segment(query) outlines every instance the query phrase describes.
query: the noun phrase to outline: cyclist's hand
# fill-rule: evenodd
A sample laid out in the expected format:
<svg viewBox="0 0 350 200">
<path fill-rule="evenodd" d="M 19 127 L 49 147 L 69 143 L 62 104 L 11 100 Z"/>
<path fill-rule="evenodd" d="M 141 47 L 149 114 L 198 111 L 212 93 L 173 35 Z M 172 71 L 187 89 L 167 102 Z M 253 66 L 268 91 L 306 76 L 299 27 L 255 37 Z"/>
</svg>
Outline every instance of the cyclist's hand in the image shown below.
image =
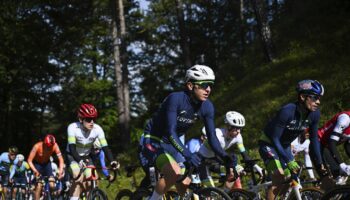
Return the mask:
<svg viewBox="0 0 350 200">
<path fill-rule="evenodd" d="M 245 175 L 246 172 L 244 171 L 244 167 L 238 164 L 235 166 L 235 168 L 236 170 L 239 175 L 241 176 Z"/>
<path fill-rule="evenodd" d="M 201 162 L 201 158 L 200 157 L 197 153 L 193 153 L 191 157 L 187 158 L 187 159 L 193 166 L 197 167 L 199 166 Z"/>
<path fill-rule="evenodd" d="M 59 170 L 58 173 L 58 177 L 57 177 L 59 180 L 63 178 L 63 175 L 64 177 L 63 171 Z"/>
<path fill-rule="evenodd" d="M 110 175 L 107 176 L 107 180 L 109 181 L 113 181 L 114 177 L 114 176 L 110 174 Z"/>
<path fill-rule="evenodd" d="M 287 166 L 288 168 L 291 172 L 296 173 L 300 168 L 299 164 L 294 160 L 293 160 L 289 162 L 288 161 Z"/>
<path fill-rule="evenodd" d="M 40 173 L 38 171 L 34 171 L 34 174 L 36 178 L 39 177 L 40 177 Z"/>
<path fill-rule="evenodd" d="M 85 168 L 86 166 L 86 162 L 85 164 L 84 160 L 80 160 L 79 163 L 79 167 L 81 168 Z"/>
<path fill-rule="evenodd" d="M 340 166 L 340 171 L 345 174 L 349 176 L 350 176 L 350 165 L 346 165 L 345 163 L 341 163 Z"/>
<path fill-rule="evenodd" d="M 120 168 L 120 166 L 119 162 L 115 161 L 112 161 L 110 164 L 113 170 L 116 170 Z"/>
<path fill-rule="evenodd" d="M 261 177 L 263 176 L 263 169 L 258 165 L 256 164 L 253 166 L 256 172 L 258 172 Z"/>
<path fill-rule="evenodd" d="M 323 164 L 321 164 L 317 166 L 317 169 L 320 169 L 317 171 L 321 174 L 318 174 L 322 177 L 328 176 L 329 174 L 328 170 L 326 168 Z"/>
</svg>

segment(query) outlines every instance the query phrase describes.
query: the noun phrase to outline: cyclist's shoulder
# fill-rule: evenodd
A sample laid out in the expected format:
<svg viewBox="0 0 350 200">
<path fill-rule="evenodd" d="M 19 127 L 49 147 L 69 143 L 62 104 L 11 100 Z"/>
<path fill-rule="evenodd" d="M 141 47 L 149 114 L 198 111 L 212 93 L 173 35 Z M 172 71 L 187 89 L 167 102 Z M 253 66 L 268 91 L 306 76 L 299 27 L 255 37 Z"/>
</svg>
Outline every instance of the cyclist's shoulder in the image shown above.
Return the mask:
<svg viewBox="0 0 350 200">
<path fill-rule="evenodd" d="M 103 132 L 103 128 L 98 124 L 94 123 L 94 125 L 93 130 L 99 132 L 97 133 Z"/>
<path fill-rule="evenodd" d="M 68 130 L 71 129 L 80 129 L 81 127 L 80 122 L 73 122 L 68 125 Z"/>
</svg>

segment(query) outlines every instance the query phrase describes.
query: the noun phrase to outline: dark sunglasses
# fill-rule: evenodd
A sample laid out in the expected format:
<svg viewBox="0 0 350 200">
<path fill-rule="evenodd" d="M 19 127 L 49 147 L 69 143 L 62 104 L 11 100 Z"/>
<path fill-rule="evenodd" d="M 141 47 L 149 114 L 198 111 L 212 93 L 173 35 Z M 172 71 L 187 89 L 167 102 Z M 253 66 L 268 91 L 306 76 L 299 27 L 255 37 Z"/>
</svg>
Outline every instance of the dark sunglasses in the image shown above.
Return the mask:
<svg viewBox="0 0 350 200">
<path fill-rule="evenodd" d="M 311 100 L 315 102 L 315 101 L 320 100 L 321 96 L 315 95 L 308 95 L 308 96 Z"/>
<path fill-rule="evenodd" d="M 84 118 L 84 122 L 85 121 L 89 123 L 92 121 L 96 121 L 96 118 Z"/>
<path fill-rule="evenodd" d="M 195 85 L 198 85 L 198 87 L 205 90 L 206 89 L 210 86 L 212 88 L 214 84 L 214 83 L 210 81 L 211 82 L 205 81 L 207 82 L 194 82 Z"/>
<path fill-rule="evenodd" d="M 230 131 L 233 130 L 241 130 L 242 128 L 241 127 L 229 126 L 228 130 Z"/>
</svg>

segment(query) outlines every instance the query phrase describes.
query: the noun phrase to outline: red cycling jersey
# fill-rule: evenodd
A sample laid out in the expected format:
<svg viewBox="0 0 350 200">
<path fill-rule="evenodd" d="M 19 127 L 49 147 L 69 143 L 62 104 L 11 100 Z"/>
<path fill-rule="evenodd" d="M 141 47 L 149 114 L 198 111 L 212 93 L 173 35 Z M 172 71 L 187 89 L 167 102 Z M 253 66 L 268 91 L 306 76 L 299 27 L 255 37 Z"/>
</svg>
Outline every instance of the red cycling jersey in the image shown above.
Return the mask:
<svg viewBox="0 0 350 200">
<path fill-rule="evenodd" d="M 334 131 L 335 125 L 337 124 L 338 116 L 342 114 L 346 114 L 350 116 L 350 111 L 344 111 L 339 113 L 338 113 L 334 116 L 328 121 L 320 128 L 318 130 L 318 135 L 322 145 L 327 146 L 328 140 L 330 136 Z M 344 129 L 341 134 L 348 135 L 350 135 L 350 126 L 346 127 L 344 127 Z"/>
</svg>

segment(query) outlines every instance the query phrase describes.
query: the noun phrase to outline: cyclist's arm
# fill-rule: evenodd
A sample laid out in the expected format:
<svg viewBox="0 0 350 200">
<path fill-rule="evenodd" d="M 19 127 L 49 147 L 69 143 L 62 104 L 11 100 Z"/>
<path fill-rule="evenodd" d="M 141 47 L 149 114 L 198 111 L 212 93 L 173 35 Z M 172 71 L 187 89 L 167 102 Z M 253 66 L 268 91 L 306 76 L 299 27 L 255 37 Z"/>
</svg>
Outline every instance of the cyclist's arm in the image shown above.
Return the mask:
<svg viewBox="0 0 350 200">
<path fill-rule="evenodd" d="M 68 146 L 70 154 L 72 155 L 75 161 L 80 162 L 82 159 L 78 153 L 76 149 L 76 144 L 69 144 Z"/>
<path fill-rule="evenodd" d="M 29 155 L 27 160 L 30 167 L 34 173 L 39 173 L 37 169 L 35 167 L 33 163 L 33 160 L 36 154 L 37 150 L 37 149 L 36 145 L 34 145 Z"/>
<path fill-rule="evenodd" d="M 280 110 L 278 114 L 276 123 L 273 128 L 270 138 L 276 148 L 276 150 L 279 154 L 282 159 L 287 163 L 293 160 L 294 158 L 291 152 L 286 152 L 281 143 L 280 140 L 285 129 L 289 114 L 290 115 L 287 110 Z"/>
<path fill-rule="evenodd" d="M 14 176 L 16 171 L 16 165 L 12 165 L 10 168 L 10 174 L 9 178 L 10 180 L 13 179 Z"/>
<path fill-rule="evenodd" d="M 240 134 L 238 135 L 237 136 L 237 146 L 242 156 L 245 161 L 250 160 L 251 160 L 251 159 L 248 154 L 245 148 L 243 141 L 242 135 Z"/>
<path fill-rule="evenodd" d="M 105 155 L 103 151 L 100 151 L 100 153 L 98 155 L 101 167 L 102 167 L 102 171 L 104 175 L 104 176 L 108 177 L 109 176 L 109 172 L 106 167 L 105 159 Z"/>
<path fill-rule="evenodd" d="M 321 165 L 322 163 L 323 165 L 323 160 L 322 160 L 320 143 L 318 137 L 318 125 L 320 117 L 320 111 L 318 110 L 315 112 L 314 113 L 312 120 L 311 118 L 312 123 L 310 126 L 309 132 L 310 134 L 310 151 L 314 151 L 313 152 L 316 156 L 317 164 Z"/>
<path fill-rule="evenodd" d="M 215 112 L 213 104 L 209 101 L 207 99 L 208 105 L 204 111 L 204 120 L 205 128 L 207 135 L 208 142 L 211 148 L 215 153 L 217 155 L 223 158 L 227 156 L 229 156 L 221 146 L 216 134 L 215 127 L 214 118 L 214 114 Z"/>
<path fill-rule="evenodd" d="M 58 145 L 57 144 L 56 142 L 54 149 L 55 147 L 55 150 L 54 150 L 57 156 L 59 163 L 59 169 L 58 169 L 60 173 L 63 173 L 64 164 L 64 160 L 61 152 Z"/>
</svg>

